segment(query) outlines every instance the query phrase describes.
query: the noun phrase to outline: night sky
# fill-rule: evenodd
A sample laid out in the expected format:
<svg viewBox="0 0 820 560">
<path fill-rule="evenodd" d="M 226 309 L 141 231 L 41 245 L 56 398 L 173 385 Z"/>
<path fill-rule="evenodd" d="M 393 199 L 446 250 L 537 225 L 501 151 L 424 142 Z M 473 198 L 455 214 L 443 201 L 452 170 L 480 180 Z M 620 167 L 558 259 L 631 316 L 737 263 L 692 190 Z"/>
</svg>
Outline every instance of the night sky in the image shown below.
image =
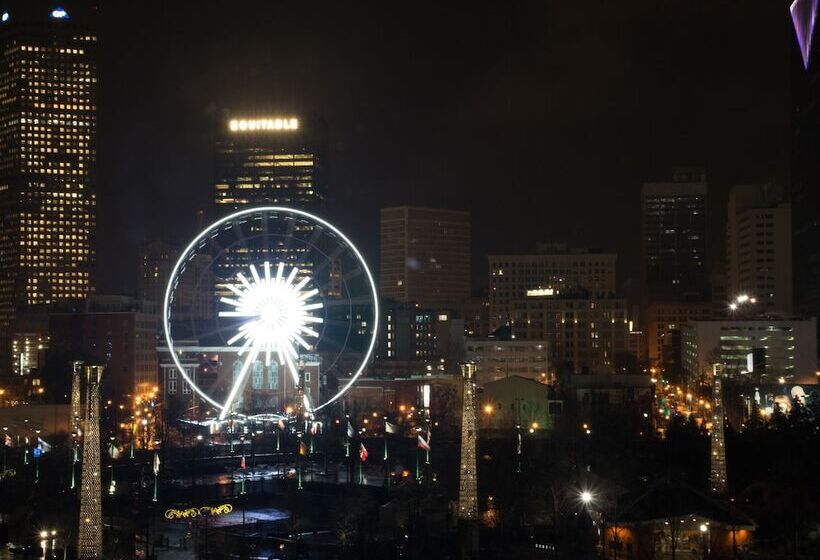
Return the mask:
<svg viewBox="0 0 820 560">
<path fill-rule="evenodd" d="M 475 286 L 483 287 L 487 252 L 529 252 L 536 241 L 567 241 L 619 253 L 623 292 L 634 296 L 638 281 L 640 183 L 667 179 L 673 165 L 705 166 L 712 191 L 713 257 L 720 253 L 727 186 L 737 182 L 788 181 L 790 74 L 795 53 L 786 2 L 771 0 L 674 0 L 497 2 L 493 3 L 383 2 L 107 2 L 100 11 L 99 220 L 99 292 L 130 293 L 136 285 L 136 244 L 151 238 L 184 244 L 196 233 L 196 209 L 211 209 L 213 130 L 227 112 L 248 113 L 257 110 L 323 117 L 329 128 L 329 217 L 349 232 L 378 270 L 378 208 L 408 203 L 466 209 L 472 212 Z"/>
</svg>

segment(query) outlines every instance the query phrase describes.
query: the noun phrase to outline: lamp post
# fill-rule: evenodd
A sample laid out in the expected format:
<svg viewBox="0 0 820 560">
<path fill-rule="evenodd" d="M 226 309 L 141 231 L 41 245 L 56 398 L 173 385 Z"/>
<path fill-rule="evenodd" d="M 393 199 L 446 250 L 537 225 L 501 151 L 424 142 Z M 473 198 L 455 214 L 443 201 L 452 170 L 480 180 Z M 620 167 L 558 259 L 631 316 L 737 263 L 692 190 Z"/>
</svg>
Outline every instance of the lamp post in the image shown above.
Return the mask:
<svg viewBox="0 0 820 560">
<path fill-rule="evenodd" d="M 710 550 L 710 544 L 709 527 L 706 523 L 702 523 L 699 527 L 700 533 L 701 533 L 703 558 L 705 560 L 709 557 Z"/>
</svg>

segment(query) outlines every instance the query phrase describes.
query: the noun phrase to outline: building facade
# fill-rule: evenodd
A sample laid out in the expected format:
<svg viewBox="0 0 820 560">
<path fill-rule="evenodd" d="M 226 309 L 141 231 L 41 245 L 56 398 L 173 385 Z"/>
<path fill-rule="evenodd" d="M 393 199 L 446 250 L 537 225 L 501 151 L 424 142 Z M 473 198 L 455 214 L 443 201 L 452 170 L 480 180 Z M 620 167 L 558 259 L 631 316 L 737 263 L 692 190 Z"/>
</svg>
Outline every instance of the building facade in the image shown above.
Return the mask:
<svg viewBox="0 0 820 560">
<path fill-rule="evenodd" d="M 681 301 L 695 299 L 702 299 L 708 295 L 707 244 L 707 184 L 703 170 L 675 170 L 672 182 L 643 184 L 642 193 L 642 297 L 644 306 L 659 301 Z"/>
<path fill-rule="evenodd" d="M 93 292 L 92 270 L 95 258 L 96 196 L 95 192 L 97 93 L 96 33 L 82 16 L 40 2 L 20 3 L 4 12 L 0 28 L 0 326 L 3 356 L 8 358 L 15 320 L 30 309 L 83 300 Z"/>
<path fill-rule="evenodd" d="M 88 300 L 84 309 L 74 313 L 54 313 L 49 317 L 50 351 L 60 354 L 72 354 L 74 358 L 94 360 L 106 366 L 107 389 L 115 387 L 117 392 L 136 396 L 150 395 L 157 384 L 157 339 L 159 328 L 159 316 L 154 302 L 145 302 L 122 296 L 94 296 Z"/>
<path fill-rule="evenodd" d="M 488 338 L 470 338 L 466 340 L 466 359 L 476 365 L 476 381 L 479 385 L 513 376 L 536 380 L 545 384 L 550 378 L 549 344 L 542 340 L 524 340 L 508 338 L 486 337 Z"/>
<path fill-rule="evenodd" d="M 690 321 L 700 321 L 712 319 L 714 314 L 713 304 L 706 302 L 657 302 L 648 306 L 645 312 L 646 322 L 646 338 L 648 359 L 654 365 L 662 366 L 669 365 L 667 357 L 679 361 L 680 347 L 680 332 L 682 325 Z M 677 351 L 678 357 L 673 356 Z"/>
<path fill-rule="evenodd" d="M 785 202 L 783 188 L 778 185 L 737 185 L 732 188 L 729 197 L 726 240 L 727 248 L 727 284 L 729 297 L 733 298 L 741 294 L 746 294 L 756 299 L 756 309 L 766 313 L 777 313 L 788 317 L 792 312 L 792 238 L 791 205 Z"/>
<path fill-rule="evenodd" d="M 449 307 L 467 301 L 470 295 L 470 213 L 462 211 L 403 206 L 381 209 L 380 259 L 380 292 L 383 297 L 406 303 L 416 303 L 425 308 Z"/>
<path fill-rule="evenodd" d="M 215 313 L 214 286 L 214 278 L 211 268 L 212 260 L 210 256 L 205 254 L 199 254 L 186 264 L 187 272 L 179 277 L 180 283 L 175 292 L 174 318 L 179 321 L 208 321 L 214 318 Z M 178 246 L 159 241 L 154 241 L 139 246 L 139 255 L 137 277 L 137 297 L 142 300 L 154 302 L 161 308 L 163 304 L 168 282 L 181 250 Z"/>
<path fill-rule="evenodd" d="M 590 252 L 585 249 L 569 249 L 565 244 L 545 245 L 541 253 L 525 255 L 489 255 L 489 326 L 491 330 L 499 327 L 511 319 L 511 303 L 531 296 L 559 294 L 564 291 L 581 289 L 589 292 L 592 297 L 608 297 L 616 292 L 616 254 Z"/>
<path fill-rule="evenodd" d="M 685 376 L 690 380 L 697 380 L 711 372 L 712 363 L 725 363 L 725 373 L 728 377 L 755 383 L 802 382 L 815 380 L 817 367 L 816 319 L 787 319 L 728 320 L 692 321 L 682 326 L 682 363 Z"/>
<path fill-rule="evenodd" d="M 416 305 L 400 303 L 392 300 L 383 300 L 381 304 L 382 320 L 382 327 L 379 334 L 379 345 L 377 357 L 382 360 L 409 362 L 417 362 L 430 365 L 438 372 L 455 372 L 457 363 L 464 360 L 464 320 L 447 310 L 436 311 L 424 309 Z"/>
<path fill-rule="evenodd" d="M 313 405 L 318 404 L 324 385 L 322 381 L 321 358 L 313 354 L 301 354 L 296 364 L 299 371 L 301 387 L 297 385 L 287 367 L 275 355 L 267 365 L 264 359 L 256 360 L 250 367 L 250 371 L 233 404 L 234 410 L 244 413 L 271 413 L 284 411 L 291 406 L 293 411 L 301 407 L 304 399 Z M 237 355 L 236 348 L 222 345 L 201 344 L 193 341 L 182 341 L 175 349 L 186 374 L 199 388 L 219 402 L 224 402 L 228 389 L 238 377 L 246 357 Z M 170 355 L 166 345 L 161 345 L 154 348 L 159 356 L 159 375 L 162 394 L 174 407 L 196 410 L 201 400 L 182 376 Z"/>
<path fill-rule="evenodd" d="M 486 383 L 478 397 L 478 426 L 483 430 L 510 432 L 523 430 L 533 435 L 549 433 L 553 427 L 553 417 L 550 411 L 551 387 L 531 379 L 515 375 Z"/>
<path fill-rule="evenodd" d="M 551 351 L 551 361 L 556 367 L 569 366 L 576 373 L 595 371 L 611 371 L 615 368 L 619 355 L 629 352 L 629 325 L 626 299 L 620 298 L 595 298 L 584 292 L 577 291 L 550 296 L 535 295 L 512 302 L 512 327 L 517 339 L 546 341 Z"/>
</svg>

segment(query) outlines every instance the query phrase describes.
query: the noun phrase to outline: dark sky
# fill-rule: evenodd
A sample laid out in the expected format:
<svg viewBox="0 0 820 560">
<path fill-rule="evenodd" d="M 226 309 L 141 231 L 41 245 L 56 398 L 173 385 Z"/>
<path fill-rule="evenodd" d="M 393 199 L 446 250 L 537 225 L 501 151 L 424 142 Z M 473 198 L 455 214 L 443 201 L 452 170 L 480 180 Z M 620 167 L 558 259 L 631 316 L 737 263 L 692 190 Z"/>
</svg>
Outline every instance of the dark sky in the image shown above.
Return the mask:
<svg viewBox="0 0 820 560">
<path fill-rule="evenodd" d="M 107 2 L 101 11 L 99 235 L 100 292 L 129 293 L 136 279 L 135 245 L 153 237 L 184 243 L 196 233 L 195 211 L 211 202 L 212 129 L 227 111 L 277 110 L 321 116 L 329 125 L 330 204 L 327 215 L 352 235 L 375 266 L 378 256 L 378 208 L 390 205 L 411 204 L 460 208 L 472 211 L 474 270 L 485 271 L 487 252 L 525 252 L 538 240 L 573 242 L 619 253 L 624 292 L 633 293 L 638 282 L 639 196 L 641 182 L 666 179 L 673 165 L 706 166 L 713 195 L 713 224 L 722 228 L 726 191 L 730 183 L 788 179 L 789 76 L 794 50 L 786 2 L 771 0 L 611 0 L 467 3 L 381 1 L 375 2 Z"/>
</svg>

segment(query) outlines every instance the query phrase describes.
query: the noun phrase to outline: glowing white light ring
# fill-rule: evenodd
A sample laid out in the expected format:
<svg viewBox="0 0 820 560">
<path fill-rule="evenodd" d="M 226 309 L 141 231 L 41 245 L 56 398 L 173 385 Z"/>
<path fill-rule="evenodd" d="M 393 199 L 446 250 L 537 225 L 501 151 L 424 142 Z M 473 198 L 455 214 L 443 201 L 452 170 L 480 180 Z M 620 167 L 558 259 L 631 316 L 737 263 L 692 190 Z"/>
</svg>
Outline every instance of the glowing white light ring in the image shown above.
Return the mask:
<svg viewBox="0 0 820 560">
<path fill-rule="evenodd" d="M 170 333 L 170 298 L 175 282 L 182 266 L 186 260 L 186 256 L 207 237 L 209 233 L 226 223 L 239 217 L 257 213 L 274 212 L 297 215 L 312 220 L 328 229 L 341 238 L 353 252 L 366 275 L 371 291 L 374 307 L 373 328 L 371 338 L 366 352 L 357 370 L 347 383 L 332 397 L 325 402 L 312 409 L 314 413 L 337 400 L 346 393 L 361 375 L 371 358 L 376 344 L 380 311 L 378 301 L 378 294 L 373 277 L 366 262 L 357 247 L 338 229 L 327 221 L 305 211 L 283 207 L 273 206 L 266 206 L 245 209 L 224 217 L 210 225 L 193 240 L 180 255 L 169 278 L 165 293 L 163 309 L 163 326 L 168 350 L 176 366 L 177 370 L 192 389 L 207 402 L 218 409 L 222 410 L 222 404 L 212 398 L 199 388 L 187 375 L 176 352 Z"/>
</svg>

